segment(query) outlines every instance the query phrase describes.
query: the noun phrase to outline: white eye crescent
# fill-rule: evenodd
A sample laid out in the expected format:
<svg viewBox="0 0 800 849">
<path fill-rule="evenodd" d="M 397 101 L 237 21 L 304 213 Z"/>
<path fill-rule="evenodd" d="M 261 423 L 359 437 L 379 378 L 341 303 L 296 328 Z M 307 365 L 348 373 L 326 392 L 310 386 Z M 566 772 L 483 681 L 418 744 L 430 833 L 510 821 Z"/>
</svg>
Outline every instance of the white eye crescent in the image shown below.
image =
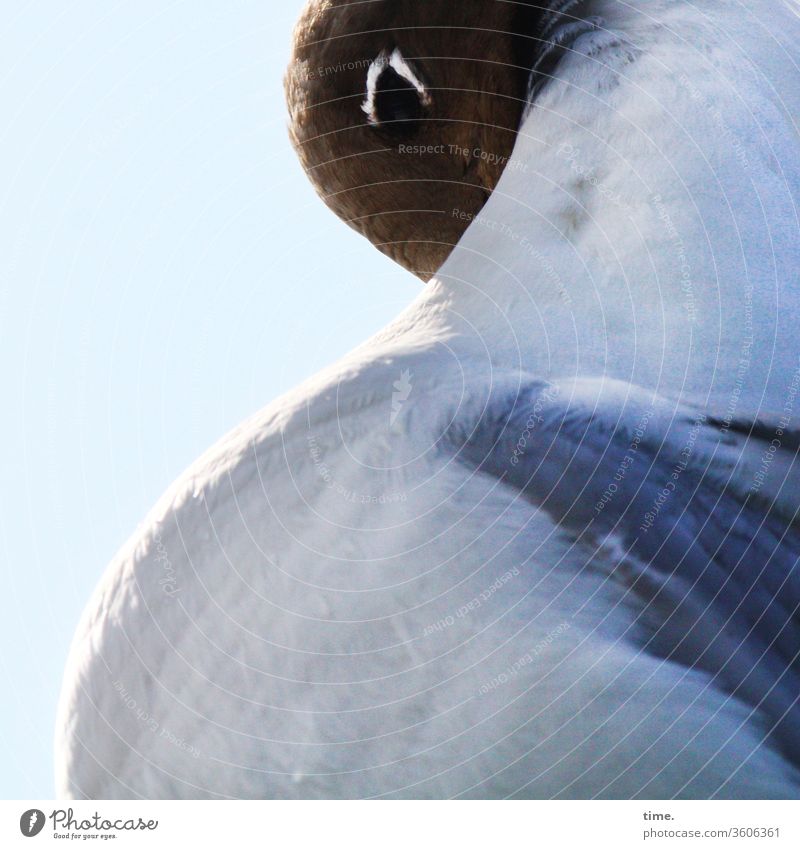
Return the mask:
<svg viewBox="0 0 800 849">
<path fill-rule="evenodd" d="M 382 50 L 370 65 L 367 73 L 366 96 L 361 108 L 367 115 L 371 124 L 377 126 L 383 123 L 378 101 L 381 90 L 381 83 L 387 73 L 409 92 L 416 92 L 416 100 L 419 107 L 425 107 L 430 105 L 431 99 L 425 85 L 403 56 L 399 48 L 394 48 L 390 55 L 386 50 Z M 409 120 L 412 116 L 406 114 L 399 117 L 398 120 Z"/>
</svg>

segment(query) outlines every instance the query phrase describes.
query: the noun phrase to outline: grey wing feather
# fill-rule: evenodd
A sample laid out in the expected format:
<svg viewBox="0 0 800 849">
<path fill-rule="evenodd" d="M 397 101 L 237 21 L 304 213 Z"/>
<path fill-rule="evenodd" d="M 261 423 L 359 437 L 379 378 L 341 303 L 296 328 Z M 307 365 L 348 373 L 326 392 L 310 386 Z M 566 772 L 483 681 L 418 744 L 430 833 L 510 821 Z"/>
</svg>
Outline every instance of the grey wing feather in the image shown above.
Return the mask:
<svg viewBox="0 0 800 849">
<path fill-rule="evenodd" d="M 598 547 L 612 548 L 618 555 L 617 573 L 644 602 L 640 623 L 643 649 L 710 673 L 723 688 L 751 704 L 766 720 L 780 746 L 795 763 L 800 765 L 800 536 L 796 520 L 800 506 L 799 435 L 769 421 L 727 423 L 623 383 L 597 379 L 555 384 L 532 380 L 518 383 L 514 390 L 496 388 L 488 412 L 471 432 L 455 434 L 460 459 L 516 488 L 521 496 L 552 515 L 567 532 Z"/>
</svg>

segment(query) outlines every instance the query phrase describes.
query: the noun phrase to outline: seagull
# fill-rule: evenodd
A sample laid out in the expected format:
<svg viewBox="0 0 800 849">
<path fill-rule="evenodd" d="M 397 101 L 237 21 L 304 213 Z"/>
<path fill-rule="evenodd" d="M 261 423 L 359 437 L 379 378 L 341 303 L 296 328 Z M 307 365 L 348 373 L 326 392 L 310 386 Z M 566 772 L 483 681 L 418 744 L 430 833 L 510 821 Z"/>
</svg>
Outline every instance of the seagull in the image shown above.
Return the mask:
<svg viewBox="0 0 800 849">
<path fill-rule="evenodd" d="M 799 533 L 800 303 L 800 135 L 800 5 L 797 1 L 541 0 L 536 3 L 311 0 L 297 25 L 286 81 L 290 134 L 304 168 L 325 203 L 381 251 L 426 282 L 418 296 L 390 325 L 336 363 L 268 406 L 215 445 L 177 480 L 114 559 L 85 611 L 70 652 L 57 721 L 57 787 L 62 796 L 80 798 L 293 798 L 780 799 L 800 796 L 800 537 Z"/>
</svg>

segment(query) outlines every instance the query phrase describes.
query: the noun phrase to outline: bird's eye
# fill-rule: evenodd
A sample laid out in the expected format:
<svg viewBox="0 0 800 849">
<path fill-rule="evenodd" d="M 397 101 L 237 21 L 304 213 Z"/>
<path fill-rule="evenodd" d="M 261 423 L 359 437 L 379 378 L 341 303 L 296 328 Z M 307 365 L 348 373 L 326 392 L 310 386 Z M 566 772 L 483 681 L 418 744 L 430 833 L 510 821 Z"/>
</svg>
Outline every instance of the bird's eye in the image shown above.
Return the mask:
<svg viewBox="0 0 800 849">
<path fill-rule="evenodd" d="M 423 109 L 419 93 L 413 85 L 401 76 L 392 67 L 388 67 L 380 74 L 375 88 L 373 113 L 376 123 L 380 125 L 391 123 L 397 123 L 406 124 L 418 121 L 422 114 Z"/>
<path fill-rule="evenodd" d="M 369 124 L 375 128 L 397 136 L 408 136 L 417 130 L 427 108 L 430 104 L 430 97 L 424 84 L 418 75 L 402 55 L 398 48 L 389 55 L 384 50 L 371 64 L 367 75 L 366 98 L 361 108 L 367 114 Z"/>
</svg>

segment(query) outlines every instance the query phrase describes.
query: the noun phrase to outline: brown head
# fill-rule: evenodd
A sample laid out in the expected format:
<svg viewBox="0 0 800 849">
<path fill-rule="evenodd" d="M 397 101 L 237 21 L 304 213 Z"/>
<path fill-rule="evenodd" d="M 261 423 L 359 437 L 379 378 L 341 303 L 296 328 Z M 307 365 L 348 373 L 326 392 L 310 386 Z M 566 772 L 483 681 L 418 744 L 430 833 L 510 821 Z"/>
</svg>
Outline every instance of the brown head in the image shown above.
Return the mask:
<svg viewBox="0 0 800 849">
<path fill-rule="evenodd" d="M 293 53 L 286 80 L 291 136 L 305 170 L 327 205 L 386 254 L 425 280 L 439 268 L 494 188 L 510 155 L 523 111 L 542 4 L 498 0 L 310 0 L 295 30 Z"/>
</svg>

